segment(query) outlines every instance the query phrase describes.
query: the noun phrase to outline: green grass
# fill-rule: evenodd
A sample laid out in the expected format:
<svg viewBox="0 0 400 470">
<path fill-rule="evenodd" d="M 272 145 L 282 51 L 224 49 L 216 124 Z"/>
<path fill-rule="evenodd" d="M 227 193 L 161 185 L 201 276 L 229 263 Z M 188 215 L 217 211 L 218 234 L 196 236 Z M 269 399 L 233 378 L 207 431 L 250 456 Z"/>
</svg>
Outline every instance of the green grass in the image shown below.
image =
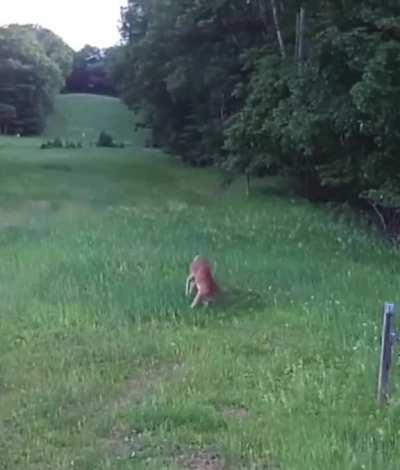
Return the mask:
<svg viewBox="0 0 400 470">
<path fill-rule="evenodd" d="M 55 106 L 55 112 L 51 120 L 49 120 L 44 136 L 48 138 L 53 138 L 60 137 L 88 143 L 93 142 L 97 142 L 99 133 L 103 131 L 109 132 L 117 142 L 124 142 L 128 144 L 142 145 L 144 141 L 145 132 L 133 134 L 135 121 L 133 114 L 115 98 L 95 95 L 83 94 L 60 95 Z"/>
<path fill-rule="evenodd" d="M 218 191 L 218 174 L 186 168 L 159 152 L 140 148 L 140 136 L 131 136 L 135 148 L 119 149 L 39 150 L 40 139 L 0 138 L 0 469 L 15 470 L 71 469 L 102 470 L 203 468 L 312 470 L 367 469 L 395 470 L 399 468 L 400 407 L 398 390 L 394 390 L 393 403 L 383 411 L 376 408 L 375 397 L 382 303 L 399 300 L 398 254 L 373 235 L 301 200 L 282 197 L 273 181 L 260 182 L 251 198 L 246 198 L 240 181 L 226 192 Z M 132 117 L 114 100 L 107 98 L 62 96 L 57 109 L 72 122 L 96 133 L 106 125 L 109 111 L 121 138 L 126 137 Z M 216 261 L 218 279 L 227 293 L 222 302 L 213 308 L 191 311 L 184 295 L 184 283 L 190 259 L 199 252 Z M 72 124 L 64 128 L 59 114 L 53 117 L 49 127 L 66 136 Z M 94 101 L 102 112 L 82 114 Z M 205 467 L 206 456 L 215 455 L 211 466 Z"/>
</svg>

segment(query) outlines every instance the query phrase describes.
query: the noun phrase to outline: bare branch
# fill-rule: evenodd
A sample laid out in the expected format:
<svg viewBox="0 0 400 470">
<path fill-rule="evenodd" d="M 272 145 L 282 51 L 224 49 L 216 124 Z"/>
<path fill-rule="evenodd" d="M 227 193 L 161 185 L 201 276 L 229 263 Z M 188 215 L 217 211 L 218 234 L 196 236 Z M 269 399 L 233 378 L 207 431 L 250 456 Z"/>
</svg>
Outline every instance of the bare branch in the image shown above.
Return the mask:
<svg viewBox="0 0 400 470">
<path fill-rule="evenodd" d="M 300 65 L 301 65 L 304 59 L 304 45 L 305 23 L 305 8 L 301 6 L 299 13 L 299 29 L 298 50 L 298 60 Z"/>
</svg>

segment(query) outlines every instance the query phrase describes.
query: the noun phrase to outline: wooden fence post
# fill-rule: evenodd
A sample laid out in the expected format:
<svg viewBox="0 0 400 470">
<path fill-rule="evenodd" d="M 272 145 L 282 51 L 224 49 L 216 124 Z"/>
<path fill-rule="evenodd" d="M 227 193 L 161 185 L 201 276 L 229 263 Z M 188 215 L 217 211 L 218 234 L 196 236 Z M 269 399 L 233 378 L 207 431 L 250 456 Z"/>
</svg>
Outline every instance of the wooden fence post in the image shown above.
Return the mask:
<svg viewBox="0 0 400 470">
<path fill-rule="evenodd" d="M 392 363 L 393 350 L 396 339 L 395 326 L 394 327 L 395 309 L 395 305 L 390 303 L 385 303 L 384 308 L 382 333 L 381 342 L 381 349 L 378 382 L 378 404 L 383 405 L 388 402 L 390 395 L 390 371 Z"/>
</svg>

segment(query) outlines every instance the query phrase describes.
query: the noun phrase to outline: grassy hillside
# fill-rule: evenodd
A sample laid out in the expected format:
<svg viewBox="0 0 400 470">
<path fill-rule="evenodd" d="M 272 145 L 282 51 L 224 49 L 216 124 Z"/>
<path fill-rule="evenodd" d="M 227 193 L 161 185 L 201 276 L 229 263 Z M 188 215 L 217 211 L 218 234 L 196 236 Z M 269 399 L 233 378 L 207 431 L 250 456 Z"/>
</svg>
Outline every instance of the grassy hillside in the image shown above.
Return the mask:
<svg viewBox="0 0 400 470">
<path fill-rule="evenodd" d="M 135 120 L 133 115 L 117 98 L 86 94 L 69 94 L 67 95 L 60 95 L 56 101 L 54 114 L 49 118 L 45 135 L 52 138 L 61 137 L 89 142 L 96 142 L 99 134 L 103 130 L 112 134 L 116 140 L 137 145 L 143 144 L 143 134 L 133 134 Z M 85 136 L 81 137 L 84 132 Z"/>
<path fill-rule="evenodd" d="M 303 201 L 282 196 L 272 181 L 263 181 L 248 200 L 240 183 L 221 193 L 216 175 L 204 170 L 191 170 L 158 152 L 141 149 L 38 150 L 40 139 L 0 138 L 0 469 L 14 470 L 71 469 L 87 470 L 168 469 L 281 469 L 288 470 L 399 469 L 400 409 L 396 390 L 392 407 L 379 412 L 374 404 L 380 328 L 380 312 L 383 301 L 399 299 L 398 254 L 368 234 Z M 213 308 L 191 311 L 184 295 L 184 282 L 190 260 L 199 251 L 217 263 L 217 276 L 226 293 L 222 302 Z M 83 105 L 75 96 L 60 99 L 58 116 L 48 128 L 65 135 L 82 116 Z M 105 117 L 118 104 L 107 98 L 92 97 Z M 114 121 L 125 123 L 133 118 L 123 112 Z M 59 115 L 69 117 L 61 125 Z"/>
</svg>

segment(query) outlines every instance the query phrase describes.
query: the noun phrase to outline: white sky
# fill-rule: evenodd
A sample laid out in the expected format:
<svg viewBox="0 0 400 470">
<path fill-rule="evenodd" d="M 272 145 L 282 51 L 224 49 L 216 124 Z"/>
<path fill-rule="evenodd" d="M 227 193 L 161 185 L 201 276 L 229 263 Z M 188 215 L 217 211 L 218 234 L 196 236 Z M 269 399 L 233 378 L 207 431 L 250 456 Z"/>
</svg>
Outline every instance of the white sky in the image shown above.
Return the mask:
<svg viewBox="0 0 400 470">
<path fill-rule="evenodd" d="M 29 23 L 38 24 L 51 30 L 62 38 L 69 45 L 76 50 L 80 49 L 86 44 L 103 48 L 111 46 L 119 42 L 120 38 L 118 27 L 120 16 L 120 7 L 127 5 L 127 0 L 1 0 L 0 15 L 0 25 L 14 23 L 25 24 Z"/>
</svg>

